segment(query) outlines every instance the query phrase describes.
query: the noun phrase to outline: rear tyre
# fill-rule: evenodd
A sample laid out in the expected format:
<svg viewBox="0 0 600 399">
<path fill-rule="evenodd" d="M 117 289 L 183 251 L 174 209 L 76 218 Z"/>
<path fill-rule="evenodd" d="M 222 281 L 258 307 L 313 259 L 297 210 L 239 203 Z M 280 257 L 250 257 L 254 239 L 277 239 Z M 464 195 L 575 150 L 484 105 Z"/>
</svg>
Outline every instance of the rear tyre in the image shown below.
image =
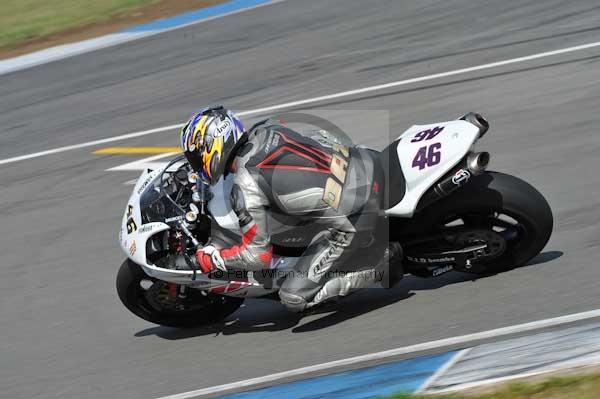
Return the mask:
<svg viewBox="0 0 600 399">
<path fill-rule="evenodd" d="M 553 217 L 551 209 L 547 201 L 533 186 L 514 176 L 496 172 L 487 172 L 474 178 L 466 185 L 449 196 L 423 210 L 414 221 L 422 226 L 429 226 L 427 234 L 456 234 L 465 246 L 486 242 L 493 255 L 481 260 L 473 261 L 473 272 L 483 274 L 495 273 L 522 266 L 540 253 L 547 243 L 551 235 L 553 227 Z"/>
<path fill-rule="evenodd" d="M 138 264 L 128 259 L 121 266 L 117 275 L 116 284 L 117 291 L 120 299 L 127 309 L 137 316 L 147 321 L 164 326 L 177 327 L 195 327 L 210 324 L 223 319 L 237 310 L 243 302 L 244 298 L 238 298 L 215 295 L 204 295 L 197 289 L 186 289 L 185 298 L 169 295 L 169 288 L 166 282 L 149 277 Z"/>
</svg>

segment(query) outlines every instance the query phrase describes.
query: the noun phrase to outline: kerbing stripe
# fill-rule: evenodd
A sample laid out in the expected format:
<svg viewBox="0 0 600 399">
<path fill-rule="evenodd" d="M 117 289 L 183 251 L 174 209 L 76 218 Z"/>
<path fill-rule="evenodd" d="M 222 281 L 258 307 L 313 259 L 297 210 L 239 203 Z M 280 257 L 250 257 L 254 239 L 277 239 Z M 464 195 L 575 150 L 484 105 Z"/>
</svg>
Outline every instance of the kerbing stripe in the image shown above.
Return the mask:
<svg viewBox="0 0 600 399">
<path fill-rule="evenodd" d="M 438 379 L 442 376 L 452 367 L 462 359 L 467 353 L 471 351 L 472 348 L 467 348 L 458 352 L 450 359 L 437 371 L 420 386 L 414 393 L 419 394 L 423 392 L 430 386 Z"/>
</svg>

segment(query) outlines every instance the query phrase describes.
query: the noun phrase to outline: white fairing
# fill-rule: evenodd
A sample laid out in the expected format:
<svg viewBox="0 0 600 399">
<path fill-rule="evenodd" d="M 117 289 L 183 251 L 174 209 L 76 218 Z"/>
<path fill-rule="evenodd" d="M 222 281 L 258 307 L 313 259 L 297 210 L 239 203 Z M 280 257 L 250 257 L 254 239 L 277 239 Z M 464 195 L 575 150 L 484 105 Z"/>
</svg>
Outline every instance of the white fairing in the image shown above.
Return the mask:
<svg viewBox="0 0 600 399">
<path fill-rule="evenodd" d="M 401 166 L 406 182 L 406 193 L 401 202 L 386 210 L 386 214 L 401 217 L 409 217 L 413 215 L 419 201 L 425 192 L 453 167 L 469 152 L 479 136 L 479 129 L 471 123 L 461 120 L 424 125 L 414 125 L 402 134 L 397 150 Z M 437 156 L 432 157 L 433 162 L 423 165 L 423 153 L 426 158 L 432 145 L 434 145 L 434 152 L 439 152 L 439 161 L 437 162 Z M 428 134 L 423 134 L 425 131 L 442 128 L 440 132 L 430 139 Z M 421 162 L 415 162 L 418 158 Z M 420 152 L 421 157 L 417 158 Z"/>
<path fill-rule="evenodd" d="M 149 237 L 161 231 L 168 230 L 169 226 L 167 224 L 158 222 L 142 224 L 140 208 L 140 196 L 146 189 L 160 174 L 161 170 L 155 170 L 153 171 L 145 170 L 141 175 L 138 180 L 131 195 L 124 213 L 119 234 L 120 246 L 128 257 L 133 261 L 142 266 L 149 266 L 146 257 L 146 243 Z M 129 222 L 132 218 L 135 228 L 131 228 L 130 234 L 127 226 Z"/>
<path fill-rule="evenodd" d="M 169 229 L 168 224 L 155 222 L 154 223 L 142 224 L 141 216 L 140 197 L 153 182 L 158 179 L 165 168 L 160 168 L 155 170 L 150 170 L 146 169 L 139 177 L 128 201 L 127 206 L 123 215 L 119 237 L 119 242 L 122 249 L 131 260 L 142 266 L 152 266 L 147 263 L 146 254 L 146 243 L 149 237 L 159 232 L 164 231 Z M 237 219 L 231 208 L 227 195 L 226 197 L 217 201 L 221 203 L 218 209 L 220 219 L 227 220 L 228 217 L 233 217 L 237 224 Z M 127 223 L 130 218 L 132 218 L 137 229 L 128 234 Z M 228 188 L 221 188 L 215 195 L 215 200 L 223 196 L 223 192 L 229 192 L 231 189 L 231 183 Z M 229 215 L 230 211 L 233 216 Z"/>
<path fill-rule="evenodd" d="M 169 225 L 161 222 L 155 222 L 142 224 L 140 208 L 140 197 L 153 181 L 159 177 L 164 169 L 163 168 L 151 171 L 147 170 L 142 173 L 136 184 L 124 213 L 119 234 L 120 245 L 123 250 L 129 259 L 141 266 L 148 275 L 165 281 L 183 284 L 199 286 L 211 284 L 209 279 L 202 274 L 198 274 L 197 279 L 193 279 L 193 272 L 189 270 L 173 270 L 160 268 L 148 262 L 146 254 L 146 244 L 149 238 L 154 234 L 170 229 Z M 136 227 L 129 234 L 127 226 L 131 217 Z"/>
<path fill-rule="evenodd" d="M 149 238 L 154 235 L 170 228 L 168 224 L 160 222 L 142 224 L 140 201 L 141 196 L 147 189 L 155 189 L 153 182 L 162 175 L 163 168 L 152 171 L 146 170 L 140 176 L 133 190 L 124 213 L 119 234 L 119 243 L 122 249 L 129 259 L 141 266 L 146 274 L 157 279 L 178 284 L 186 285 L 231 296 L 258 296 L 263 295 L 275 289 L 267 290 L 262 285 L 255 281 L 245 283 L 213 280 L 203 273 L 195 273 L 191 270 L 176 270 L 162 268 L 148 262 L 146 251 L 146 245 Z M 227 225 L 235 222 L 237 228 L 237 220 L 229 204 L 229 193 L 231 189 L 231 183 L 215 191 L 214 204 L 218 196 L 222 206 L 218 208 L 219 221 Z M 131 219 L 136 227 L 131 227 L 128 232 L 128 225 Z"/>
</svg>

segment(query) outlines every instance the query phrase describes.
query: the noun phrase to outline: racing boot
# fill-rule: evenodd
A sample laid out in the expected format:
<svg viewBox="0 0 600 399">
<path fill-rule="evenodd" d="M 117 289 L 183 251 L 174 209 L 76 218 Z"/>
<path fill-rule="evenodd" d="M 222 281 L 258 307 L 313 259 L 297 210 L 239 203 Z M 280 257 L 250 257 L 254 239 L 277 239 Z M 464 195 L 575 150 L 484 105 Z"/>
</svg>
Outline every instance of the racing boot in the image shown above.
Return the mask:
<svg viewBox="0 0 600 399">
<path fill-rule="evenodd" d="M 330 305 L 342 297 L 347 296 L 363 288 L 368 288 L 374 284 L 380 282 L 377 277 L 383 274 L 374 268 L 370 268 L 346 273 L 338 277 L 333 278 L 326 282 L 310 302 L 306 304 L 306 309 L 315 308 L 321 308 L 323 304 L 328 304 L 322 308 L 328 309 Z"/>
</svg>

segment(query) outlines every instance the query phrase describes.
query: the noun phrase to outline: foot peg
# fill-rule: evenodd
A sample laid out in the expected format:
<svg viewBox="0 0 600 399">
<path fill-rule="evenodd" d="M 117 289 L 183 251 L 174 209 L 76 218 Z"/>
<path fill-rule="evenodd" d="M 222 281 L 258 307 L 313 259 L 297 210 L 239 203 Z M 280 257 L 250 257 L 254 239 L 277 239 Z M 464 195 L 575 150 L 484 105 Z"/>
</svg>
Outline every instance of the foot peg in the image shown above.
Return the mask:
<svg viewBox="0 0 600 399">
<path fill-rule="evenodd" d="M 387 289 L 391 288 L 399 282 L 403 278 L 404 272 L 402 263 L 403 257 L 403 250 L 401 245 L 396 242 L 391 242 L 385 251 L 381 268 L 383 270 L 383 274 L 381 282 L 382 287 Z"/>
</svg>

